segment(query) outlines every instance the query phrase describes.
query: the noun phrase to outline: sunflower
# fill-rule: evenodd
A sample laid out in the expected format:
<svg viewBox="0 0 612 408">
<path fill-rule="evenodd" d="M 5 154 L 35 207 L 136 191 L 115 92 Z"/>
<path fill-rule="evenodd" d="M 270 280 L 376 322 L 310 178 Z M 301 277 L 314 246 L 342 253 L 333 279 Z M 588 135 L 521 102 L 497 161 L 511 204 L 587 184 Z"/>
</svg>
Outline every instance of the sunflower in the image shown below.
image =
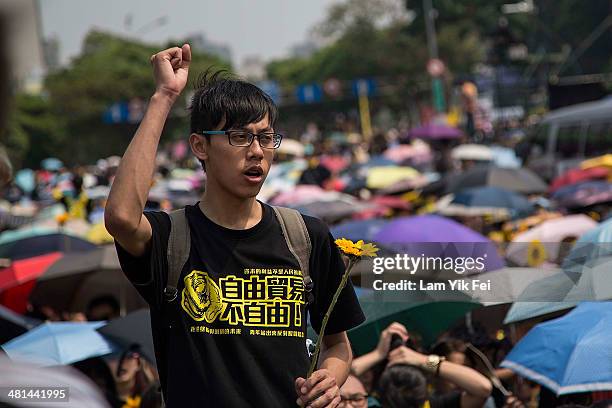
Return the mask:
<svg viewBox="0 0 612 408">
<path fill-rule="evenodd" d="M 527 262 L 529 266 L 534 267 L 538 266 L 545 262 L 547 258 L 547 254 L 546 249 L 542 243 L 538 240 L 534 240 L 529 243 L 527 254 Z"/>
<path fill-rule="evenodd" d="M 365 244 L 363 240 L 360 240 L 356 242 L 343 238 L 335 240 L 335 243 L 341 251 L 345 254 L 349 256 L 359 257 L 366 256 L 375 257 L 378 249 L 374 244 L 369 243 Z"/>
</svg>

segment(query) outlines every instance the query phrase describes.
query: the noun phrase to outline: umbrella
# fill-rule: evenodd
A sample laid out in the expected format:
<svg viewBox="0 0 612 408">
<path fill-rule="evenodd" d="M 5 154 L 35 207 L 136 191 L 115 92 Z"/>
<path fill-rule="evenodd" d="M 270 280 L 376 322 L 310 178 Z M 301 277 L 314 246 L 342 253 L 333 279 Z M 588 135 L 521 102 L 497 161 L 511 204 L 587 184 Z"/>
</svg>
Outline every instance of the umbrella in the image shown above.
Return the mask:
<svg viewBox="0 0 612 408">
<path fill-rule="evenodd" d="M 429 162 L 432 158 L 431 148 L 424 142 L 415 139 L 411 144 L 401 144 L 388 148 L 383 154 L 384 157 L 396 163 L 401 163 L 409 160 L 418 163 Z"/>
<path fill-rule="evenodd" d="M 550 389 L 558 395 L 592 391 L 612 390 L 612 371 L 611 367 L 612 345 L 612 302 L 585 302 L 563 317 L 537 325 L 513 348 L 501 365 L 512 370 L 522 376 L 538 383 Z"/>
<path fill-rule="evenodd" d="M 603 167 L 592 167 L 585 169 L 571 169 L 567 171 L 553 180 L 549 188 L 549 193 L 553 193 L 563 187 L 576 184 L 587 181 L 606 178 L 611 174 L 611 169 Z"/>
<path fill-rule="evenodd" d="M 462 301 L 455 293 L 451 295 L 444 291 L 438 292 L 434 295 L 420 291 L 402 292 L 400 296 L 395 297 L 387 293 L 382 294 L 379 292 L 369 296 L 365 296 L 360 299 L 360 304 L 367 320 L 359 326 L 349 331 L 348 335 L 356 355 L 363 355 L 376 347 L 380 334 L 389 324 L 396 321 L 405 325 L 409 331 L 417 332 L 425 345 L 433 343 L 439 334 L 445 331 L 454 323 L 468 312 L 480 306 L 477 302 L 471 301 L 468 296 L 464 296 Z M 452 300 L 444 300 L 447 296 Z"/>
<path fill-rule="evenodd" d="M 6 343 L 8 341 L 23 334 L 41 323 L 39 320 L 22 316 L 5 307 L 0 305 L 0 344 Z"/>
<path fill-rule="evenodd" d="M 497 146 L 491 146 L 491 151 L 493 155 L 493 162 L 496 166 L 504 168 L 512 168 L 516 169 L 521 167 L 521 159 L 517 157 L 515 152 L 513 149 Z"/>
<path fill-rule="evenodd" d="M 342 197 L 342 194 L 332 191 L 327 191 L 316 185 L 298 185 L 287 191 L 282 192 L 270 200 L 271 205 L 287 206 L 291 206 L 310 203 L 316 201 L 331 201 Z"/>
<path fill-rule="evenodd" d="M 126 349 L 135 344 L 139 346 L 144 355 L 151 363 L 156 364 L 153 341 L 152 337 L 150 311 L 147 309 L 140 309 L 130 313 L 123 317 L 109 321 L 106 325 L 98 328 L 98 332 L 115 343 Z"/>
<path fill-rule="evenodd" d="M 418 189 L 420 189 L 426 186 L 431 183 L 432 179 L 431 175 L 422 174 L 414 178 L 401 180 L 386 187 L 378 190 L 377 193 L 385 195 L 399 194 Z"/>
<path fill-rule="evenodd" d="M 556 262 L 562 245 L 569 245 L 561 242 L 571 237 L 577 237 L 584 233 L 597 227 L 597 223 L 589 217 L 583 214 L 576 214 L 544 221 L 532 229 L 520 234 L 516 235 L 506 250 L 506 257 L 518 265 L 525 266 L 528 262 L 529 250 L 532 243 L 536 241 L 542 244 L 548 261 L 552 262 Z"/>
<path fill-rule="evenodd" d="M 409 135 L 414 138 L 433 139 L 456 139 L 462 137 L 462 132 L 458 129 L 451 127 L 443 125 L 428 124 L 423 126 L 417 127 L 411 129 Z"/>
<path fill-rule="evenodd" d="M 456 160 L 490 161 L 493 159 L 493 153 L 490 147 L 484 145 L 474 144 L 462 144 L 452 149 L 451 153 L 451 157 Z"/>
<path fill-rule="evenodd" d="M 54 400 L 47 405 L 39 401 L 11 398 L 8 392 L 3 392 L 0 396 L 0 407 L 19 407 L 50 406 L 58 408 L 109 408 L 108 402 L 98 386 L 88 378 L 75 369 L 69 366 L 53 367 L 42 369 L 38 366 L 29 364 L 17 363 L 4 356 L 0 356 L 0 388 L 4 390 L 13 389 L 51 389 L 64 388 L 66 398 Z M 58 394 L 62 391 L 58 390 Z"/>
<path fill-rule="evenodd" d="M 490 281 L 491 290 L 481 291 L 480 290 L 468 292 L 475 300 L 480 302 L 487 306 L 515 302 L 528 286 L 537 281 L 545 277 L 553 275 L 561 271 L 559 268 L 551 269 L 528 267 L 506 267 L 470 277 L 470 278 L 482 282 Z"/>
<path fill-rule="evenodd" d="M 0 236 L 0 257 L 5 258 L 9 258 L 14 260 L 28 258 L 53 252 L 68 252 L 89 250 L 95 248 L 95 244 L 92 243 L 70 233 L 58 232 L 57 228 L 33 228 L 28 229 L 4 232 Z"/>
<path fill-rule="evenodd" d="M 484 257 L 485 270 L 492 270 L 502 268 L 505 264 L 498 253 L 494 243 L 482 235 L 459 223 L 447 218 L 435 215 L 418 215 L 420 216 L 399 217 L 388 223 L 374 236 L 374 240 L 379 244 L 396 251 L 418 256 L 449 258 Z"/>
<path fill-rule="evenodd" d="M 331 228 L 331 233 L 336 239 L 341 238 L 346 238 L 355 241 L 361 240 L 368 241 L 372 241 L 375 235 L 382 227 L 388 223 L 388 221 L 384 219 L 379 219 L 375 218 L 375 219 L 352 221 L 345 222 L 337 225 Z"/>
<path fill-rule="evenodd" d="M 510 191 L 525 194 L 535 194 L 547 192 L 548 185 L 539 177 L 529 170 L 522 168 L 516 169 L 481 165 L 455 176 L 450 176 L 446 178 L 446 193 L 453 193 L 468 187 L 479 187 L 486 186 L 503 188 Z"/>
<path fill-rule="evenodd" d="M 594 167 L 607 167 L 612 168 L 612 154 L 609 153 L 604 155 L 596 157 L 592 159 L 586 160 L 581 163 L 581 168 L 586 169 Z"/>
<path fill-rule="evenodd" d="M 368 171 L 366 181 L 366 187 L 373 189 L 378 189 L 387 187 L 403 180 L 417 178 L 420 174 L 418 171 L 410 167 L 398 166 L 384 166 L 380 167 L 371 167 Z"/>
<path fill-rule="evenodd" d="M 351 216 L 358 213 L 366 211 L 371 211 L 383 213 L 384 209 L 377 205 L 365 202 L 361 202 L 350 196 L 347 196 L 340 199 L 331 201 L 317 201 L 293 207 L 304 214 L 319 218 L 328 222 L 332 223 Z"/>
<path fill-rule="evenodd" d="M 517 218 L 531 214 L 534 210 L 533 205 L 524 197 L 520 195 L 504 189 L 495 187 L 479 187 L 475 188 L 470 188 L 459 191 L 455 195 L 439 201 L 437 205 L 438 212 L 444 215 L 453 216 L 476 216 L 493 215 L 501 217 Z"/>
<path fill-rule="evenodd" d="M 574 245 L 572 249 L 563 262 L 563 269 L 572 272 L 577 272 L 581 271 L 583 267 L 590 265 L 592 262 L 596 262 L 599 258 L 607 256 L 612 256 L 612 218 L 600 224 L 595 228 L 588 231 L 581 235 Z"/>
<path fill-rule="evenodd" d="M 605 181 L 590 181 L 563 187 L 557 190 L 551 197 L 560 206 L 566 208 L 579 208 L 612 201 L 612 183 Z"/>
<path fill-rule="evenodd" d="M 146 306 L 145 302 L 125 276 L 120 267 L 115 248 L 112 244 L 94 250 L 66 255 L 48 268 L 43 275 L 39 277 L 30 296 L 30 301 L 36 305 L 47 305 L 59 310 L 80 311 L 86 310 L 89 302 L 100 296 L 111 295 L 118 300 L 123 311 L 130 311 Z"/>
<path fill-rule="evenodd" d="M 45 170 L 52 171 L 56 171 L 65 166 L 63 164 L 59 159 L 55 158 L 47 158 L 41 161 L 41 167 Z"/>
<path fill-rule="evenodd" d="M 5 343 L 2 347 L 8 356 L 15 361 L 32 363 L 41 366 L 66 365 L 89 358 L 109 354 L 115 351 L 115 347 L 99 333 L 95 330 L 104 325 L 104 322 L 46 322 L 24 334 Z"/>
<path fill-rule="evenodd" d="M 505 324 L 526 320 L 574 307 L 581 301 L 596 301 L 612 299 L 612 257 L 605 257 L 591 263 L 589 267 L 583 268 L 582 272 L 577 274 L 570 271 L 563 271 L 536 281 L 526 288 L 509 310 L 504 320 Z"/>
<path fill-rule="evenodd" d="M 279 153 L 290 155 L 297 157 L 304 157 L 304 145 L 298 141 L 293 139 L 283 139 L 281 144 L 277 151 Z"/>
<path fill-rule="evenodd" d="M 10 266 L 0 270 L 0 291 L 34 280 L 44 273 L 52 264 L 62 257 L 62 253 L 58 252 L 53 252 L 46 254 L 37 256 L 12 262 Z"/>
</svg>

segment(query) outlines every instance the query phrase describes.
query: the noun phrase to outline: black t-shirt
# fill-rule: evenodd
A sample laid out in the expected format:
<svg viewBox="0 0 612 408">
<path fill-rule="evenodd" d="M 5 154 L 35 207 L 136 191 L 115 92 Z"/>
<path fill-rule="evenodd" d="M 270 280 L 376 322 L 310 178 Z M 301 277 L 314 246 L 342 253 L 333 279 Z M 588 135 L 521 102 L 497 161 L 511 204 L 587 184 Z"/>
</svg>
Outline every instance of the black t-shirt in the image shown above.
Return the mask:
<svg viewBox="0 0 612 408">
<path fill-rule="evenodd" d="M 123 271 L 150 305 L 153 335 L 163 391 L 169 407 L 293 407 L 297 398 L 294 388 L 295 379 L 306 375 L 309 364 L 305 335 L 307 323 L 303 279 L 298 263 L 289 250 L 271 207 L 263 204 L 263 219 L 256 225 L 246 230 L 231 230 L 215 224 L 204 215 L 197 205 L 186 207 L 186 215 L 191 231 L 191 252 L 178 284 L 178 300 L 169 308 L 162 295 L 167 279 L 167 244 L 170 227 L 170 217 L 162 212 L 145 212 L 154 232 L 150 248 L 141 258 L 132 257 L 117 244 L 119 257 Z M 343 261 L 325 224 L 316 218 L 303 216 L 312 244 L 310 275 L 314 283 L 314 301 L 308 308 L 311 325 L 318 332 L 328 306 L 344 271 Z M 326 334 L 338 333 L 356 326 L 365 320 L 350 281 L 342 292 L 328 323 Z M 172 323 L 170 328 L 165 328 L 162 318 L 164 308 Z"/>
</svg>

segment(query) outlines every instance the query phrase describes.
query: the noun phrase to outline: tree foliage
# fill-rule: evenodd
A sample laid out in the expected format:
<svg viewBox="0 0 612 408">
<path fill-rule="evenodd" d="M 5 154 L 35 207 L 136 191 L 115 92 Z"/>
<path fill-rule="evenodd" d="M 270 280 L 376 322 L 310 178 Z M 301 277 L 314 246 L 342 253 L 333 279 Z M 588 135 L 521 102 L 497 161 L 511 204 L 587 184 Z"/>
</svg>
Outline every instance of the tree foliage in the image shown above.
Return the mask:
<svg viewBox="0 0 612 408">
<path fill-rule="evenodd" d="M 67 67 L 51 74 L 45 79 L 45 96 L 17 95 L 6 138 L 11 157 L 17 162 L 36 167 L 43 157 L 55 156 L 69 164 L 90 163 L 99 158 L 122 153 L 136 129 L 136 124 L 121 124 L 115 125 L 103 124 L 102 113 L 113 103 L 139 98 L 146 102 L 154 90 L 154 81 L 149 59 L 152 54 L 164 48 L 182 44 L 178 41 L 158 46 L 141 43 L 102 32 L 92 31 L 85 38 L 81 53 Z M 165 137 L 186 135 L 188 131 L 186 115 L 187 98 L 180 98 L 165 129 Z M 199 74 L 212 66 L 221 69 L 230 69 L 229 64 L 209 55 L 193 52 L 189 81 L 193 83 Z"/>
</svg>

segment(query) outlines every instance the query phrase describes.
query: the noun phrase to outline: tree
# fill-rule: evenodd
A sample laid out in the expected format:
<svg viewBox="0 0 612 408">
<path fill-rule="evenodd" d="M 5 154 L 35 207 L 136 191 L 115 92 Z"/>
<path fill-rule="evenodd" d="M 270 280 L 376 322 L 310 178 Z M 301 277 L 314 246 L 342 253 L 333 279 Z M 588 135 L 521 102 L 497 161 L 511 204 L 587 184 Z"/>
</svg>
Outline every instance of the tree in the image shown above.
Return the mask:
<svg viewBox="0 0 612 408">
<path fill-rule="evenodd" d="M 9 115 L 8 124 L 3 140 L 7 149 L 10 158 L 15 168 L 26 167 L 37 167 L 43 159 L 47 157 L 61 155 L 63 143 L 65 142 L 65 119 L 53 113 L 50 100 L 41 96 L 18 94 L 13 101 L 13 106 Z"/>
<path fill-rule="evenodd" d="M 66 123 L 62 147 L 56 154 L 68 164 L 89 163 L 99 158 L 122 153 L 136 129 L 136 124 L 109 125 L 102 122 L 103 112 L 114 103 L 139 98 L 146 101 L 154 89 L 154 82 L 149 60 L 150 56 L 161 49 L 183 43 L 177 41 L 161 46 L 147 45 L 98 31 L 92 31 L 85 38 L 81 54 L 73 60 L 69 67 L 47 76 L 45 84 L 49 94 L 49 103 L 54 115 Z M 188 134 L 188 125 L 186 117 L 186 98 L 180 98 L 164 132 L 165 138 Z M 230 64 L 210 55 L 194 52 L 190 69 L 191 81 L 194 82 L 198 74 L 213 66 L 220 69 L 231 69 Z"/>
</svg>

